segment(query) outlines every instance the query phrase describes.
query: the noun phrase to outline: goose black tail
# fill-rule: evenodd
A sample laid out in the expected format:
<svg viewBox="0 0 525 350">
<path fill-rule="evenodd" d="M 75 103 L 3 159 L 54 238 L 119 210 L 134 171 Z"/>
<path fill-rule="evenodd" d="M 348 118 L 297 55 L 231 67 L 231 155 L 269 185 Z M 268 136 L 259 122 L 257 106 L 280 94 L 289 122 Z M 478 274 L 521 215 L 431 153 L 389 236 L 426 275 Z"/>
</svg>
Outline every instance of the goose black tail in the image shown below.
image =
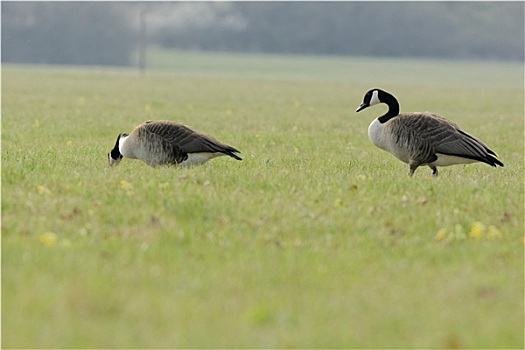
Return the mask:
<svg viewBox="0 0 525 350">
<path fill-rule="evenodd" d="M 494 156 L 489 154 L 484 161 L 486 163 L 494 167 L 496 167 L 496 165 L 503 167 L 504 167 L 504 164 L 495 157 Z"/>
<path fill-rule="evenodd" d="M 231 147 L 227 149 L 225 149 L 221 152 L 237 160 L 242 161 L 242 158 L 241 158 L 233 152 L 239 153 L 241 152 L 232 147 Z"/>
</svg>

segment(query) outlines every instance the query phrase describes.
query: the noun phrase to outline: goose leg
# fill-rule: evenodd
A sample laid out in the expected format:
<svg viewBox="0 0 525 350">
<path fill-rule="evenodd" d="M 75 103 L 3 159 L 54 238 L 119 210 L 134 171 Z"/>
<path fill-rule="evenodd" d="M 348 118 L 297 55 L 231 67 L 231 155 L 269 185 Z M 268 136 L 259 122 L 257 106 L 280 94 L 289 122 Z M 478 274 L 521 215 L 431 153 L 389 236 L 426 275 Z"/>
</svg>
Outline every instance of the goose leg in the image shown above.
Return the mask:
<svg viewBox="0 0 525 350">
<path fill-rule="evenodd" d="M 419 166 L 421 164 L 417 164 L 419 163 L 413 161 L 409 161 L 409 165 L 410 169 L 408 174 L 411 178 L 412 177 L 415 171 Z"/>
<path fill-rule="evenodd" d="M 438 170 L 436 166 L 429 166 L 432 170 L 432 175 L 435 177 L 439 176 L 438 175 Z"/>
</svg>

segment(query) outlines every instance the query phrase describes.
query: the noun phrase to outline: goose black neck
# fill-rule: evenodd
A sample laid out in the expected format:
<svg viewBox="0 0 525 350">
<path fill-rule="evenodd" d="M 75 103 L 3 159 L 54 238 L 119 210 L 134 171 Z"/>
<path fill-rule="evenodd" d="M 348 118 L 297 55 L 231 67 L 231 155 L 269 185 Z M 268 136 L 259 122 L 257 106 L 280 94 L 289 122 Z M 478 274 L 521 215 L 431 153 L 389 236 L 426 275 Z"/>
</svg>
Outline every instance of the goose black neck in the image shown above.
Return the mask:
<svg viewBox="0 0 525 350">
<path fill-rule="evenodd" d="M 110 152 L 111 156 L 113 159 L 117 159 L 122 158 L 122 154 L 120 152 L 119 147 L 119 143 L 121 135 L 120 134 L 117 138 L 116 143 L 114 147 Z"/>
<path fill-rule="evenodd" d="M 382 91 L 381 92 L 380 97 L 380 101 L 383 103 L 387 104 L 389 109 L 388 109 L 387 113 L 377 119 L 382 123 L 386 122 L 392 118 L 397 116 L 399 113 L 399 104 L 396 98 L 392 95 L 386 92 Z"/>
</svg>

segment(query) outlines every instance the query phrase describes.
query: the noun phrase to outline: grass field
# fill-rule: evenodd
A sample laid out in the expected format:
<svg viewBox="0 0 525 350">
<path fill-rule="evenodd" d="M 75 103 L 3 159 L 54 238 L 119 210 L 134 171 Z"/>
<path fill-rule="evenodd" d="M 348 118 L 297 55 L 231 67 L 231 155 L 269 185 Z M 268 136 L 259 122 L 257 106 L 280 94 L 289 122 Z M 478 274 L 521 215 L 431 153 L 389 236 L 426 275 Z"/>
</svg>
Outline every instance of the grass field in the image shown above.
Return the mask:
<svg viewBox="0 0 525 350">
<path fill-rule="evenodd" d="M 127 69 L 3 65 L 2 76 L 2 348 L 512 348 L 524 348 L 524 138 L 523 64 L 498 63 L 216 54 L 155 52 L 150 56 L 150 69 L 145 76 Z M 354 113 L 365 92 L 372 87 L 381 87 L 399 97 L 402 111 L 431 111 L 446 117 L 481 139 L 499 154 L 506 167 L 495 169 L 482 164 L 441 168 L 438 179 L 424 166 L 410 179 L 407 166 L 374 146 L 367 138 L 367 125 L 386 108 L 381 106 Z M 242 150 L 243 162 L 223 157 L 191 169 L 151 168 L 139 161 L 124 159 L 118 167 L 110 168 L 106 158 L 118 135 L 151 118 L 181 121 Z"/>
</svg>

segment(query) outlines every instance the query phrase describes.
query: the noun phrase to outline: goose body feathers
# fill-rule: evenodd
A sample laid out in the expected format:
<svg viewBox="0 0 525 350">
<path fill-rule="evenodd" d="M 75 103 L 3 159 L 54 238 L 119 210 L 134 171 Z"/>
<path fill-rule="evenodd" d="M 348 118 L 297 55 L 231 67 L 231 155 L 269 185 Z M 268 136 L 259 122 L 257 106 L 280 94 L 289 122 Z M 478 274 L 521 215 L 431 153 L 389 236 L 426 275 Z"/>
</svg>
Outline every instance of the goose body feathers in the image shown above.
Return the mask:
<svg viewBox="0 0 525 350">
<path fill-rule="evenodd" d="M 495 167 L 496 165 L 503 166 L 503 163 L 498 160 L 496 154 L 481 141 L 473 136 L 463 131 L 455 124 L 442 117 L 428 112 L 420 113 L 405 113 L 399 114 L 399 105 L 395 97 L 384 91 L 377 89 L 372 89 L 365 96 L 363 102 L 357 110 L 357 112 L 370 106 L 380 103 L 386 103 L 389 107 L 389 111 L 384 115 L 374 120 L 369 126 L 368 133 L 370 140 L 378 147 L 392 154 L 397 158 L 410 166 L 410 176 L 420 165 L 427 165 L 433 170 L 433 174 L 437 175 L 437 166 L 447 166 L 457 164 L 466 164 L 476 162 L 482 162 Z"/>
<path fill-rule="evenodd" d="M 240 153 L 237 149 L 220 142 L 210 136 L 201 133 L 187 126 L 169 120 L 159 120 L 157 121 L 148 121 L 134 128 L 129 134 L 123 133 L 118 136 L 115 146 L 108 154 L 108 160 L 111 165 L 117 165 L 123 157 L 139 159 L 151 166 L 168 165 L 188 166 L 200 164 L 219 156 L 227 155 L 238 160 L 243 160 L 234 153 Z"/>
</svg>

